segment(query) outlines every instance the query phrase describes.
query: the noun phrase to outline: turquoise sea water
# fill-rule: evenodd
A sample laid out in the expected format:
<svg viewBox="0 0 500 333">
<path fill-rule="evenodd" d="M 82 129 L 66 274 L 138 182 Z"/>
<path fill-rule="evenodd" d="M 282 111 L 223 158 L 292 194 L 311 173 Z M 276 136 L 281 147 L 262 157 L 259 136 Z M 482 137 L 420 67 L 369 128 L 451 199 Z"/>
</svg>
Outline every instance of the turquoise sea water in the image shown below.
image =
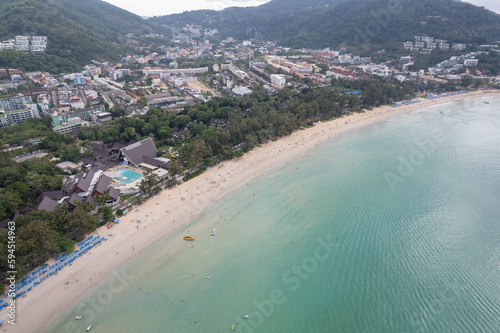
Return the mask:
<svg viewBox="0 0 500 333">
<path fill-rule="evenodd" d="M 51 327 L 50 332 L 83 332 L 90 322 L 93 332 L 500 332 L 500 98 L 488 97 L 478 100 L 435 106 L 346 134 L 286 167 L 256 179 L 213 207 L 189 226 L 189 233 L 197 239 L 193 242 L 183 242 L 184 231 L 162 241 L 144 252 L 70 309 Z M 77 315 L 84 317 L 79 322 L 72 319 Z M 209 235 L 215 227 L 215 236 Z"/>
</svg>

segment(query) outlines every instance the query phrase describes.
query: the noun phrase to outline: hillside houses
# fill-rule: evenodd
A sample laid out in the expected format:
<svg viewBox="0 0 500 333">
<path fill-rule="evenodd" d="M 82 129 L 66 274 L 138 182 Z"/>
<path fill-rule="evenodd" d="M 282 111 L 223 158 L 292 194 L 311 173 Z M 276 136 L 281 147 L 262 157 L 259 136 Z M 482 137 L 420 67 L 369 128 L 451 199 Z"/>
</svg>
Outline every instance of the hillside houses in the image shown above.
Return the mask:
<svg viewBox="0 0 500 333">
<path fill-rule="evenodd" d="M 449 50 L 462 51 L 466 49 L 467 45 L 464 43 L 454 43 L 450 44 L 447 40 L 437 39 L 433 37 L 429 36 L 415 36 L 415 42 L 409 41 L 403 42 L 403 47 L 410 51 L 415 51 L 420 52 L 426 54 L 430 53 L 435 50 L 442 50 L 444 51 Z"/>
<path fill-rule="evenodd" d="M 47 36 L 25 36 L 19 35 L 14 38 L 10 39 L 0 42 L 0 50 L 14 50 L 20 52 L 44 52 L 46 49 L 48 40 Z"/>
</svg>

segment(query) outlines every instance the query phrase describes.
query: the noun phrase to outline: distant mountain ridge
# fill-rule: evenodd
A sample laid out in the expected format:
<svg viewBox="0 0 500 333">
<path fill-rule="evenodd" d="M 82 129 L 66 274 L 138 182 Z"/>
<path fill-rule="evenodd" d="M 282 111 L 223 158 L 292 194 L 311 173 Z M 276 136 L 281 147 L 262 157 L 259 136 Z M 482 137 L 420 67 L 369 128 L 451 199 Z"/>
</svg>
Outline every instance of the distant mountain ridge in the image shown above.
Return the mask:
<svg viewBox="0 0 500 333">
<path fill-rule="evenodd" d="M 151 23 L 136 15 L 121 9 L 101 0 L 87 0 L 83 1 L 73 0 L 3 0 L 0 4 L 0 41 L 20 35 L 43 35 L 48 36 L 47 50 L 45 55 L 37 55 L 33 58 L 45 60 L 48 56 L 62 58 L 58 60 L 74 67 L 87 63 L 92 59 L 100 60 L 116 58 L 118 49 L 125 40 L 125 33 L 142 34 L 156 30 Z M 11 62 L 4 53 L 0 51 L 0 66 L 7 65 Z M 60 50 L 70 50 L 71 53 L 61 54 Z M 23 54 L 20 58 L 29 58 L 30 54 Z"/>
<path fill-rule="evenodd" d="M 195 11 L 161 17 L 151 18 L 153 22 L 169 25 L 187 23 L 198 24 L 217 29 L 223 34 L 242 39 L 253 38 L 278 41 L 280 45 L 298 48 L 317 48 L 346 46 L 364 48 L 372 46 L 381 47 L 390 47 L 407 40 L 413 40 L 413 36 L 423 34 L 452 41 L 475 42 L 500 41 L 500 15 L 480 7 L 467 3 L 451 0 L 393 0 L 299 1 L 273 0 L 268 3 L 254 8 L 230 8 L 220 11 Z"/>
<path fill-rule="evenodd" d="M 181 14 L 175 14 L 150 18 L 149 20 L 155 23 L 165 25 L 175 25 L 182 26 L 188 24 L 200 24 L 216 28 L 224 35 L 231 36 L 235 38 L 245 39 L 249 38 L 273 40 L 278 38 L 282 35 L 277 31 L 273 31 L 273 27 L 283 31 L 294 31 L 298 28 L 295 25 L 297 17 L 312 11 L 323 10 L 327 10 L 349 0 L 273 0 L 265 4 L 254 7 L 230 7 L 220 11 L 210 10 L 204 10 L 188 11 Z"/>
</svg>

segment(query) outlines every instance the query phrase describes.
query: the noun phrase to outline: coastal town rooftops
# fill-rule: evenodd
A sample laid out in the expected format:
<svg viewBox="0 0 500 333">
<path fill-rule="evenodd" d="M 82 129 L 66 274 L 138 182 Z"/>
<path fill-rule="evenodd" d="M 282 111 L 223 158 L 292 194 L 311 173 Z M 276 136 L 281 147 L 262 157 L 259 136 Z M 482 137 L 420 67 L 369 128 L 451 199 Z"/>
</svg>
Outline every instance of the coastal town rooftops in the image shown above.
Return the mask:
<svg viewBox="0 0 500 333">
<path fill-rule="evenodd" d="M 143 168 L 154 170 L 158 168 L 156 165 L 154 165 L 146 163 L 142 162 L 144 163 L 140 163 L 139 166 Z"/>
<path fill-rule="evenodd" d="M 99 170 L 98 168 L 94 167 L 90 169 L 89 170 L 85 176 L 86 177 L 81 178 L 77 185 L 77 190 L 80 192 L 86 192 L 89 188 L 93 180 L 95 175 Z"/>
<path fill-rule="evenodd" d="M 127 146 L 126 145 L 118 142 L 115 142 L 111 148 L 111 150 L 118 150 L 118 151 L 123 148 Z"/>
<path fill-rule="evenodd" d="M 86 155 L 82 155 L 81 160 L 80 158 L 79 163 L 82 163 L 83 165 L 94 164 L 96 162 L 96 158 L 92 156 Z"/>
<path fill-rule="evenodd" d="M 47 197 L 54 200 L 59 200 L 65 196 L 64 191 L 62 190 L 54 190 L 56 191 L 51 191 L 43 192 L 43 197 Z"/>
<path fill-rule="evenodd" d="M 166 169 L 160 168 L 161 169 L 154 170 L 153 173 L 160 177 L 162 179 L 168 176 L 168 171 Z"/>
<path fill-rule="evenodd" d="M 123 159 L 137 166 L 144 162 L 144 156 L 152 159 L 156 158 L 157 149 L 152 139 L 148 138 L 141 141 L 130 145 L 121 149 L 120 151 Z"/>
<path fill-rule="evenodd" d="M 98 192 L 101 195 L 107 191 L 110 185 L 112 178 L 104 174 L 103 174 L 97 183 L 94 189 L 94 193 Z"/>
<path fill-rule="evenodd" d="M 68 200 L 67 203 L 73 206 L 77 205 L 76 204 L 75 201 L 84 203 L 86 199 L 85 197 L 79 196 L 76 192 L 72 194 Z"/>
<path fill-rule="evenodd" d="M 154 167 L 158 167 L 162 164 L 164 163 L 164 162 L 155 158 L 151 158 L 146 156 L 144 156 L 143 161 L 142 163 L 154 166 Z"/>
<path fill-rule="evenodd" d="M 37 209 L 38 210 L 45 210 L 49 212 L 53 212 L 56 208 L 58 205 L 58 201 L 52 199 L 48 196 L 43 196 L 43 197 L 42 201 L 38 204 Z"/>
<path fill-rule="evenodd" d="M 74 163 L 69 161 L 66 161 L 56 164 L 56 167 L 61 170 L 64 171 L 68 171 L 76 169 L 80 169 L 80 165 Z"/>
<path fill-rule="evenodd" d="M 155 159 L 161 161 L 165 163 L 169 163 L 170 161 L 170 159 L 163 157 L 158 157 Z"/>
<path fill-rule="evenodd" d="M 150 95 L 146 95 L 145 98 L 149 101 L 159 99 L 170 97 L 171 97 L 171 94 L 167 92 L 168 93 L 159 93 Z"/>
<path fill-rule="evenodd" d="M 110 151 L 101 148 L 95 147 L 94 147 L 92 151 L 92 152 L 98 159 L 101 158 L 105 158 L 109 156 L 110 155 Z"/>
<path fill-rule="evenodd" d="M 115 200 L 117 200 L 120 196 L 120 191 L 117 189 L 113 187 L 110 187 L 108 192 L 110 197 L 111 198 Z"/>
</svg>

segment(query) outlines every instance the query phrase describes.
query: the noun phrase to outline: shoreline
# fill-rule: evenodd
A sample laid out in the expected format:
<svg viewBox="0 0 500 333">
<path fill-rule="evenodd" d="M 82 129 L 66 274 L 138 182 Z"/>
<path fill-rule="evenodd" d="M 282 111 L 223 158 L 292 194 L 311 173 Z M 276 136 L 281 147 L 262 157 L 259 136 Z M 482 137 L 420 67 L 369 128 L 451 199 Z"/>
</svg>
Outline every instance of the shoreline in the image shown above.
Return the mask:
<svg viewBox="0 0 500 333">
<path fill-rule="evenodd" d="M 16 299 L 16 326 L 8 325 L 6 315 L 6 309 L 0 311 L 0 318 L 5 320 L 3 327 L 4 331 L 15 332 L 39 332 L 46 331 L 52 322 L 57 321 L 61 313 L 73 306 L 86 295 L 114 275 L 116 271 L 147 248 L 190 224 L 194 218 L 200 215 L 228 195 L 255 178 L 281 168 L 289 163 L 314 151 L 337 136 L 374 124 L 418 110 L 447 103 L 470 100 L 488 96 L 500 96 L 500 90 L 490 90 L 472 92 L 429 100 L 424 99 L 420 102 L 397 107 L 383 106 L 361 113 L 355 113 L 348 116 L 315 124 L 315 126 L 304 130 L 298 130 L 287 136 L 255 148 L 239 159 L 225 161 L 220 165 L 209 169 L 199 176 L 170 190 L 163 191 L 123 217 L 112 229 L 100 228 L 98 233 L 109 238 L 77 260 L 69 267 L 65 267 L 58 273 L 29 292 L 26 298 Z"/>
</svg>

